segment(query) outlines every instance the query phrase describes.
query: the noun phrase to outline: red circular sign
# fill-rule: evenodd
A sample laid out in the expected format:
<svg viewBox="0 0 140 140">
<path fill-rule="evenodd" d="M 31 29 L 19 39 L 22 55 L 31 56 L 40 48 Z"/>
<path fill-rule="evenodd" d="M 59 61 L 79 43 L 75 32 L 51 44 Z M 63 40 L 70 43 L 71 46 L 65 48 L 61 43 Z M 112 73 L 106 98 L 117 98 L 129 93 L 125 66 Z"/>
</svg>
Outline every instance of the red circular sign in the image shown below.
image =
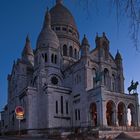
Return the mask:
<svg viewBox="0 0 140 140">
<path fill-rule="evenodd" d="M 24 114 L 24 108 L 21 106 L 17 106 L 15 109 L 15 111 L 16 115 L 21 116 L 25 115 Z"/>
</svg>

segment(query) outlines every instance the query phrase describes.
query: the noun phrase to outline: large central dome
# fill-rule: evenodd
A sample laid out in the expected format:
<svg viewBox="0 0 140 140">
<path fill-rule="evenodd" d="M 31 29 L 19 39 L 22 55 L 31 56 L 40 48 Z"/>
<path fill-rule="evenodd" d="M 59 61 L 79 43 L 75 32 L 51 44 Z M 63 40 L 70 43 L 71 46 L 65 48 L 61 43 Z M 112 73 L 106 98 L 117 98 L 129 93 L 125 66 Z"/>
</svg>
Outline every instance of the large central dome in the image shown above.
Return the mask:
<svg viewBox="0 0 140 140">
<path fill-rule="evenodd" d="M 77 30 L 77 25 L 76 27 L 75 21 L 71 13 L 67 8 L 63 6 L 62 2 L 57 2 L 55 6 L 50 10 L 51 18 L 51 24 L 54 25 L 62 25 L 62 24 L 71 26 L 72 27 Z"/>
</svg>

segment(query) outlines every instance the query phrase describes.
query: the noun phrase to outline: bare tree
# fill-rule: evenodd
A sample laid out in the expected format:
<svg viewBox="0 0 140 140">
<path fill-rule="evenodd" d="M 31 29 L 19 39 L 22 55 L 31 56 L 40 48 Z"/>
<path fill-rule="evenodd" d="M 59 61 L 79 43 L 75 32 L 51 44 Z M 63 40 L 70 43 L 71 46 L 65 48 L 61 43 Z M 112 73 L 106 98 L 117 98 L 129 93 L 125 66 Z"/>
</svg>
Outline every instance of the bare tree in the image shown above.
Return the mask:
<svg viewBox="0 0 140 140">
<path fill-rule="evenodd" d="M 118 26 L 119 24 L 119 18 L 122 14 L 123 15 L 127 18 L 128 18 L 129 22 L 129 28 L 130 26 L 129 31 L 130 37 L 132 40 L 137 51 L 139 51 L 139 47 L 140 33 L 139 25 L 140 27 L 140 0 L 107 0 L 109 1 L 105 0 L 102 0 L 102 2 L 107 3 L 108 1 L 108 8 L 109 8 L 113 7 L 110 5 L 113 5 L 115 7 L 116 11 L 116 21 Z M 89 8 L 92 2 L 92 6 L 93 4 L 97 9 L 98 10 L 100 9 L 100 5 L 97 5 L 98 0 L 76 0 L 79 4 L 80 2 L 80 6 L 83 6 L 87 11 L 88 14 L 89 12 Z"/>
<path fill-rule="evenodd" d="M 140 36 L 139 38 L 140 33 L 139 35 L 140 31 L 139 29 L 140 21 L 140 0 L 113 0 L 114 4 L 115 4 L 116 10 L 117 18 L 120 16 L 119 13 L 125 13 L 122 15 L 124 15 L 129 19 L 130 31 L 129 29 L 130 37 L 132 40 L 137 51 L 139 51 L 139 44 Z"/>
</svg>

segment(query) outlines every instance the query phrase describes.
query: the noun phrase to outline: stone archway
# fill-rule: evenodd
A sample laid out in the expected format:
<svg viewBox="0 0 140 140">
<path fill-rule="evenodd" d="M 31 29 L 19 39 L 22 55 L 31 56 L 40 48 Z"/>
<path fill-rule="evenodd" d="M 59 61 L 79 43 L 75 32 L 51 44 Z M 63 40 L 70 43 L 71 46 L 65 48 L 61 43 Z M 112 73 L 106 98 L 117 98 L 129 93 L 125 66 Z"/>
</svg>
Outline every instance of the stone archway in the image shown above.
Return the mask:
<svg viewBox="0 0 140 140">
<path fill-rule="evenodd" d="M 91 123 L 92 126 L 97 126 L 97 108 L 96 103 L 92 103 L 90 106 L 90 111 L 91 121 L 92 125 Z"/>
<path fill-rule="evenodd" d="M 116 106 L 115 108 L 115 103 L 111 100 L 107 102 L 106 107 L 106 115 L 107 125 L 110 126 L 114 126 L 115 124 L 115 110 Z"/>
<path fill-rule="evenodd" d="M 117 114 L 118 120 L 118 125 L 121 126 L 126 126 L 127 117 L 126 116 L 126 108 L 124 103 L 122 102 L 121 101 L 118 105 L 118 116 Z"/>
<path fill-rule="evenodd" d="M 131 103 L 130 103 L 127 108 L 127 111 L 130 111 L 130 114 L 127 113 L 127 120 L 131 122 L 128 122 L 128 125 L 131 126 L 135 126 L 135 108 L 133 104 Z"/>
</svg>

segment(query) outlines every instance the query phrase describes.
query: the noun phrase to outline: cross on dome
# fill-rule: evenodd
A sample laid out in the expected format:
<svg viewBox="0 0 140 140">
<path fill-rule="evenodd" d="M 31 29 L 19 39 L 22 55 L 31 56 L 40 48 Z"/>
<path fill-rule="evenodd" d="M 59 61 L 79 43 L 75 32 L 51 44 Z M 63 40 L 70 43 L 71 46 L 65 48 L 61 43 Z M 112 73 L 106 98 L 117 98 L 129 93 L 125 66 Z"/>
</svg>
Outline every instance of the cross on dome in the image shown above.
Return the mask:
<svg viewBox="0 0 140 140">
<path fill-rule="evenodd" d="M 60 4 L 61 3 L 62 5 L 63 1 L 64 0 L 56 0 L 56 4 Z"/>
</svg>

